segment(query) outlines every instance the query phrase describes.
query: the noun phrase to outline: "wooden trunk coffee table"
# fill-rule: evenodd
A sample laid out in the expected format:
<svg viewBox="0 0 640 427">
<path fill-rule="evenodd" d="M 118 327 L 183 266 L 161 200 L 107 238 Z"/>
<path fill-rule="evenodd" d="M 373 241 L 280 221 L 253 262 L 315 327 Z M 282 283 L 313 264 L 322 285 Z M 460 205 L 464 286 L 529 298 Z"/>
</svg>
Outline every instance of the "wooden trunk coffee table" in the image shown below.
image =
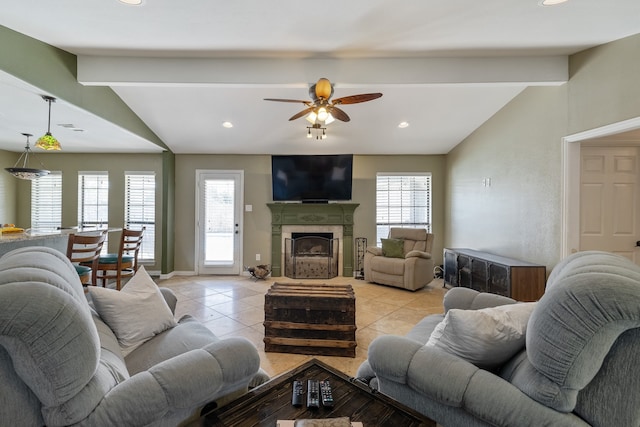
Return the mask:
<svg viewBox="0 0 640 427">
<path fill-rule="evenodd" d="M 275 427 L 277 420 L 290 420 L 306 418 L 325 418 L 350 417 L 351 421 L 361 421 L 365 427 L 392 426 L 410 427 L 415 426 L 435 427 L 436 423 L 411 409 L 382 394 L 373 391 L 368 387 L 316 359 L 312 359 L 300 366 L 256 388 L 226 405 L 208 413 L 189 426 L 262 427 Z M 308 409 L 305 405 L 298 407 L 292 406 L 292 382 L 297 379 L 306 385 L 307 379 L 329 380 L 331 384 L 335 403 L 333 408 L 326 408 L 321 405 L 316 409 Z"/>
<path fill-rule="evenodd" d="M 356 357 L 356 329 L 355 296 L 351 285 L 324 284 L 280 283 L 275 282 L 265 295 L 265 331 L 264 342 L 266 352 L 278 352 L 349 357 Z"/>
</svg>

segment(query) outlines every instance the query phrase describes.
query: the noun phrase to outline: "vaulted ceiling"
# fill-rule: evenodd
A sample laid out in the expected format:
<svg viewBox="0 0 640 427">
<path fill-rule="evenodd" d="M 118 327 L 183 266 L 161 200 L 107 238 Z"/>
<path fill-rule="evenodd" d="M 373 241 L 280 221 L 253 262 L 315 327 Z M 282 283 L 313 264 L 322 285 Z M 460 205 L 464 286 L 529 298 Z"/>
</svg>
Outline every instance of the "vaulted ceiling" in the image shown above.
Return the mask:
<svg viewBox="0 0 640 427">
<path fill-rule="evenodd" d="M 278 153 L 445 154 L 527 87 L 564 84 L 568 77 L 568 55 L 640 32 L 640 2 L 636 0 L 572 0 L 556 6 L 542 6 L 539 0 L 453 0 L 445 1 L 329 0 L 316 4 L 291 0 L 278 1 L 146 0 L 136 7 L 113 0 L 63 0 L 45 2 L 0 0 L 0 25 L 78 56 L 77 80 L 89 90 L 93 87 L 110 87 L 156 136 L 175 153 L 220 153 L 273 154 Z M 0 149 L 20 152 L 24 144 L 22 131 L 40 135 L 46 130 L 47 106 L 40 96 L 46 94 L 60 98 L 52 107 L 52 133 L 62 142 L 64 152 L 158 152 L 164 149 L 150 140 L 79 106 L 56 91 L 36 87 L 18 75 L 0 70 Z M 351 121 L 328 124 L 326 140 L 306 139 L 307 121 L 287 119 L 305 108 L 304 104 L 267 102 L 263 98 L 309 99 L 308 88 L 322 76 L 334 83 L 334 98 L 363 93 L 382 92 L 382 99 L 340 107 L 351 117 Z M 408 128 L 398 128 L 399 122 L 409 122 Z M 234 125 L 230 129 L 222 126 L 227 121 Z"/>
</svg>

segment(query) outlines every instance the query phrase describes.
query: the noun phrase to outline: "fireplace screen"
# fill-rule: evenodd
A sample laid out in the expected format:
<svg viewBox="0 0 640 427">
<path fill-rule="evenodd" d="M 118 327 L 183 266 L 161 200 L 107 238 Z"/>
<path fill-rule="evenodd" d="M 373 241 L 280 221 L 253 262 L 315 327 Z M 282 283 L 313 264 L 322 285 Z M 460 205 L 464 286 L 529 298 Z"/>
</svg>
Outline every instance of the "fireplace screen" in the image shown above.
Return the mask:
<svg viewBox="0 0 640 427">
<path fill-rule="evenodd" d="M 309 278 L 328 279 L 338 276 L 338 257 L 339 239 L 333 239 L 333 233 L 292 233 L 292 239 L 285 239 L 285 252 L 284 256 L 285 276 L 293 279 L 304 278 Z"/>
</svg>

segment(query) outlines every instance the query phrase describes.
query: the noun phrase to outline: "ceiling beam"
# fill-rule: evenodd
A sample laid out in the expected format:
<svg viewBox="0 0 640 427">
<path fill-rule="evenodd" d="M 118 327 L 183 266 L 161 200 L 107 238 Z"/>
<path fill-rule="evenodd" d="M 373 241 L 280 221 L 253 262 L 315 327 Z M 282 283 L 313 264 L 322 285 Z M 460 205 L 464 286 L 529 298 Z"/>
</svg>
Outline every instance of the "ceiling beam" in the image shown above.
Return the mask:
<svg viewBox="0 0 640 427">
<path fill-rule="evenodd" d="M 324 59 L 282 59 L 248 58 L 239 59 L 114 57 L 86 56 L 78 56 L 77 77 L 81 84 L 95 86 L 169 86 L 192 85 L 214 86 L 220 85 L 304 87 L 322 77 L 327 77 L 341 87 L 353 87 L 397 85 L 561 85 L 568 81 L 568 56 L 518 57 L 414 58 Z"/>
</svg>

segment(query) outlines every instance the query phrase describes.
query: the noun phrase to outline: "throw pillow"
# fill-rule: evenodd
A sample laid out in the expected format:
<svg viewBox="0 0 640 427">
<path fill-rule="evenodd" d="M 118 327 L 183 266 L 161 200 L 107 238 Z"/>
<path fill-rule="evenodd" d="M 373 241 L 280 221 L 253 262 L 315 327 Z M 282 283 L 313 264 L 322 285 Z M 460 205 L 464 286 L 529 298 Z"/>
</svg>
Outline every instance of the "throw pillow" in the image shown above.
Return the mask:
<svg viewBox="0 0 640 427">
<path fill-rule="evenodd" d="M 382 245 L 382 250 L 383 256 L 387 257 L 398 258 L 404 258 L 404 240 L 400 239 L 381 239 Z"/>
<path fill-rule="evenodd" d="M 173 327 L 177 324 L 171 311 L 158 287 L 142 265 L 134 276 L 128 281 L 121 291 L 93 286 L 88 287 L 94 306 L 99 315 L 115 334 L 125 356 L 149 339 L 165 330 Z"/>
<path fill-rule="evenodd" d="M 482 368 L 491 369 L 502 365 L 524 347 L 527 324 L 536 302 L 505 305 L 477 310 L 470 310 L 452 309 L 448 311 L 443 321 L 436 326 L 426 345 L 436 347 L 466 360 Z"/>
</svg>

